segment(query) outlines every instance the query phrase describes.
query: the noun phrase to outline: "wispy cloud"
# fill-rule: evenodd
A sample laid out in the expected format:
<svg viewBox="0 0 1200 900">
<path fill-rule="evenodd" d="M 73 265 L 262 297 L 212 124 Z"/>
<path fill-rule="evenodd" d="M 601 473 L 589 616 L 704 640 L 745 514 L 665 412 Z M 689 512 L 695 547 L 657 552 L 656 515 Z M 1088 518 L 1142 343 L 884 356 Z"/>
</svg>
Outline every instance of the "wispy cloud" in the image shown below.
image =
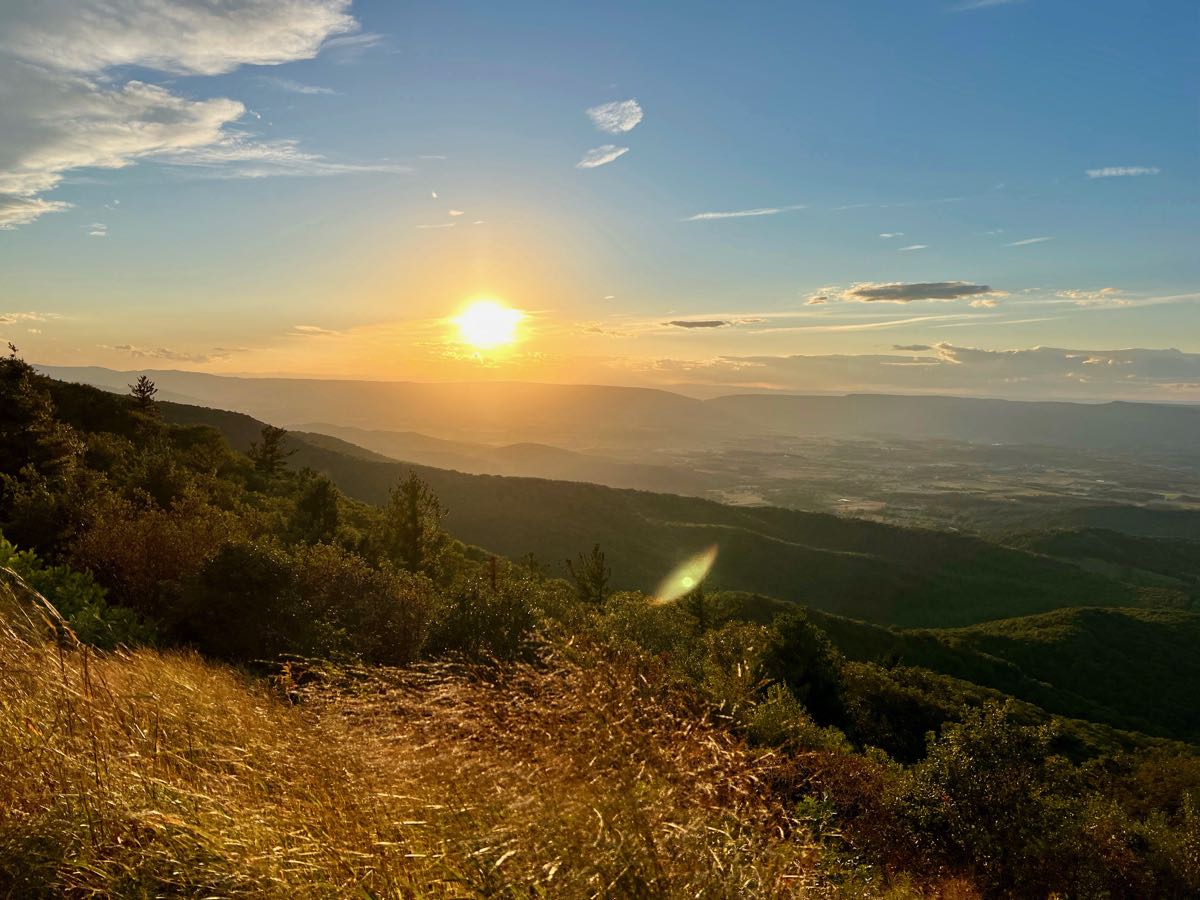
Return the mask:
<svg viewBox="0 0 1200 900">
<path fill-rule="evenodd" d="M 126 353 L 135 358 L 142 359 L 158 359 L 175 362 L 205 363 L 225 358 L 227 352 L 197 353 L 181 351 L 166 347 L 141 347 L 129 344 L 118 345 L 97 345 L 102 349 L 106 349 Z"/>
<path fill-rule="evenodd" d="M 887 233 L 880 233 L 879 237 L 883 239 L 889 239 L 905 235 L 901 232 L 889 232 Z"/>
<path fill-rule="evenodd" d="M 1160 167 L 1152 166 L 1148 167 L 1140 166 L 1113 166 L 1086 170 L 1086 174 L 1088 178 L 1132 177 L 1158 175 L 1161 171 Z"/>
<path fill-rule="evenodd" d="M 1037 237 L 1024 239 L 1007 243 L 1005 246 L 1015 247 L 1036 244 L 1054 240 L 1054 237 L 1050 236 Z"/>
<path fill-rule="evenodd" d="M 950 12 L 962 12 L 971 11 L 1006 5 L 1011 5 L 1025 0 L 968 0 L 968 2 L 959 3 L 949 8 Z"/>
<path fill-rule="evenodd" d="M 629 147 L 620 147 L 609 144 L 589 150 L 575 166 L 581 169 L 590 169 L 599 167 L 612 162 L 628 152 Z"/>
<path fill-rule="evenodd" d="M 89 227 L 89 236 L 103 238 L 107 236 L 108 227 L 105 223 L 93 222 Z"/>
<path fill-rule="evenodd" d="M 431 229 L 435 229 L 454 228 L 456 223 L 451 222 L 449 223 L 427 224 L 419 224 L 415 226 L 415 228 L 424 230 Z"/>
<path fill-rule="evenodd" d="M 606 103 L 587 109 L 586 113 L 598 130 L 613 134 L 617 134 L 629 132 L 643 120 L 643 110 L 636 99 Z"/>
<path fill-rule="evenodd" d="M 448 215 L 455 217 L 461 216 L 465 214 L 464 211 L 456 209 L 451 209 L 448 211 Z"/>
<path fill-rule="evenodd" d="M 1090 290 L 1070 289 L 1057 292 L 1057 296 L 1070 301 L 1075 305 L 1084 307 L 1105 306 L 1132 306 L 1134 302 L 1121 296 L 1122 291 L 1114 287 L 1106 287 L 1096 290 Z"/>
<path fill-rule="evenodd" d="M 335 61 L 341 63 L 347 63 L 356 61 L 367 51 L 384 45 L 385 41 L 384 35 L 371 32 L 357 32 L 359 33 L 344 34 L 329 38 L 322 45 L 322 49 L 333 51 Z M 345 0 L 334 0 L 346 4 Z"/>
<path fill-rule="evenodd" d="M 928 248 L 928 245 L 920 244 L 912 244 L 898 249 L 902 252 L 907 251 L 916 251 L 926 249 Z"/>
<path fill-rule="evenodd" d="M 318 326 L 300 324 L 302 325 L 293 325 L 290 334 L 293 336 L 318 337 L 325 336 L 336 336 L 342 334 L 339 331 L 328 329 Z"/>
<path fill-rule="evenodd" d="M 29 311 L 21 312 L 0 313 L 0 325 L 8 325 L 26 322 L 44 322 L 49 320 L 61 318 L 59 315 L 52 313 Z"/>
<path fill-rule="evenodd" d="M 302 150 L 295 139 L 264 141 L 244 132 L 228 131 L 214 141 L 201 147 L 150 152 L 144 157 L 168 165 L 188 168 L 216 178 L 258 178 L 278 176 L 309 177 L 333 176 L 365 173 L 406 174 L 413 170 L 409 166 L 391 163 L 355 163 L 332 161 L 321 155 Z"/>
<path fill-rule="evenodd" d="M 263 81 L 281 90 L 304 95 L 338 95 L 337 91 L 327 87 L 310 85 L 290 79 L 279 77 L 263 77 Z"/>
<path fill-rule="evenodd" d="M 734 218 L 770 216 L 789 211 L 804 209 L 805 205 L 788 205 L 790 206 L 747 209 L 731 211 L 718 211 L 698 213 L 680 220 L 684 222 L 717 220 Z"/>
</svg>

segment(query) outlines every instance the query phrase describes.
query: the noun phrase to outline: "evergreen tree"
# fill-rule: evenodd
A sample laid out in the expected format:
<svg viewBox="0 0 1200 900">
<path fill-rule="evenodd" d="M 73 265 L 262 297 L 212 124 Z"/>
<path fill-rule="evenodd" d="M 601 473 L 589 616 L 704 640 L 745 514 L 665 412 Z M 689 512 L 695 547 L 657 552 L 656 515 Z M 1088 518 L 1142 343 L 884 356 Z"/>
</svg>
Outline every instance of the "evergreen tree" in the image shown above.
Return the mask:
<svg viewBox="0 0 1200 900">
<path fill-rule="evenodd" d="M 432 576 L 439 574 L 443 555 L 450 540 L 440 524 L 446 513 L 437 497 L 427 484 L 411 470 L 408 476 L 390 491 L 388 503 L 385 510 L 384 543 L 384 554 L 397 566 L 411 572 L 417 572 Z"/>
<path fill-rule="evenodd" d="M 139 409 L 144 412 L 149 412 L 157 410 L 154 404 L 158 390 L 154 382 L 145 375 L 141 375 L 135 384 L 129 385 L 131 395 L 135 400 Z"/>
<path fill-rule="evenodd" d="M 335 536 L 339 523 L 338 491 L 330 479 L 306 469 L 301 475 L 305 480 L 292 517 L 292 530 L 302 542 L 310 544 L 327 543 Z"/>
<path fill-rule="evenodd" d="M 295 453 L 296 449 L 284 450 L 284 440 L 287 434 L 285 429 L 266 424 L 261 431 L 261 442 L 255 442 L 251 444 L 249 455 L 254 462 L 256 470 L 270 479 L 284 471 L 286 458 Z"/>
<path fill-rule="evenodd" d="M 610 593 L 609 585 L 612 571 L 606 562 L 605 555 L 597 542 L 590 553 L 580 553 L 575 561 L 568 559 L 566 565 L 569 578 L 573 585 L 579 599 L 583 602 L 596 606 L 602 606 Z"/>
</svg>

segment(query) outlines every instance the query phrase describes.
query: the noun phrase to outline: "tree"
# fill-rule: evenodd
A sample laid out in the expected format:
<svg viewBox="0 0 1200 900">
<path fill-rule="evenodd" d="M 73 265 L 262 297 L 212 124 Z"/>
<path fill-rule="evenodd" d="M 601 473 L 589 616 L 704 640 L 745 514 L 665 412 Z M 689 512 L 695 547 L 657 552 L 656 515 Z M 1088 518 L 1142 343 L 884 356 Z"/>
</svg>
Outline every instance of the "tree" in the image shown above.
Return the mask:
<svg viewBox="0 0 1200 900">
<path fill-rule="evenodd" d="M 0 358 L 0 527 L 23 546 L 53 556 L 57 555 L 86 510 L 85 494 L 84 442 L 76 431 L 61 420 L 46 386 L 48 381 L 17 355 L 17 348 L 9 343 L 10 356 Z"/>
<path fill-rule="evenodd" d="M 785 684 L 796 698 L 802 702 L 816 721 L 823 725 L 840 725 L 844 717 L 842 659 L 825 633 L 810 620 L 803 609 L 779 615 L 772 624 L 772 641 L 764 656 L 764 668 L 768 676 Z"/>
<path fill-rule="evenodd" d="M 605 555 L 597 542 L 590 553 L 580 553 L 575 561 L 568 559 L 566 563 L 568 575 L 580 600 L 593 606 L 602 606 L 610 593 L 609 585 L 612 571 L 606 562 Z"/>
<path fill-rule="evenodd" d="M 309 544 L 328 542 L 333 538 L 339 525 L 338 491 L 330 479 L 306 469 L 301 473 L 305 480 L 291 520 L 291 529 L 300 541 Z"/>
<path fill-rule="evenodd" d="M 426 483 L 410 470 L 406 478 L 390 490 L 385 515 L 383 540 L 384 554 L 394 565 L 407 571 L 436 577 L 440 573 L 442 558 L 449 544 L 449 537 L 440 525 L 446 513 L 436 495 Z"/>
<path fill-rule="evenodd" d="M 697 627 L 700 633 L 708 631 L 712 625 L 712 612 L 702 584 L 699 584 L 683 598 L 683 607 L 697 620 Z"/>
<path fill-rule="evenodd" d="M 154 382 L 145 375 L 141 375 L 135 384 L 129 385 L 130 392 L 140 410 L 148 413 L 156 410 L 154 403 L 158 390 Z"/>
<path fill-rule="evenodd" d="M 266 424 L 261 431 L 261 442 L 252 442 L 249 455 L 254 462 L 256 470 L 269 478 L 273 478 L 282 472 L 285 466 L 286 458 L 294 454 L 296 449 L 284 450 L 284 440 L 287 434 L 285 429 Z"/>
</svg>

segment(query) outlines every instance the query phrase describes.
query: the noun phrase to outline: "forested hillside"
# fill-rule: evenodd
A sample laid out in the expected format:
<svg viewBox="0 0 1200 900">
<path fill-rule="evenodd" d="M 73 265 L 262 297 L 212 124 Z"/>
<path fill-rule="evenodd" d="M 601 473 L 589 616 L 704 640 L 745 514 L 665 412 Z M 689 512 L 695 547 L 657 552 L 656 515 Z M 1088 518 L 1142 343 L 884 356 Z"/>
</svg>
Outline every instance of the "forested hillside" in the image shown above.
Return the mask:
<svg viewBox="0 0 1200 900">
<path fill-rule="evenodd" d="M 959 625 L 1077 605 L 1133 605 L 1139 602 L 1137 590 L 1104 576 L 1082 572 L 1076 566 L 965 536 L 782 509 L 729 507 L 696 498 L 613 489 L 595 485 L 534 479 L 477 476 L 399 463 L 374 462 L 323 439 L 319 446 L 293 435 L 294 462 L 329 476 L 347 495 L 372 503 L 382 503 L 395 480 L 411 469 L 432 486 L 448 510 L 446 525 L 460 539 L 514 559 L 530 553 L 554 567 L 579 549 L 600 542 L 612 562 L 615 585 L 650 592 L 679 561 L 714 543 L 721 549 L 712 577 L 713 586 L 758 592 L 878 623 L 914 626 Z M 249 448 L 264 425 L 246 415 L 164 403 L 167 420 L 218 427 L 236 448 Z"/>
<path fill-rule="evenodd" d="M 13 353 L 0 364 L 0 895 L 23 896 L 561 895 L 565 896 L 1190 897 L 1200 890 L 1200 762 L 1192 746 L 1196 725 L 1183 701 L 1194 682 L 1195 615 L 1174 609 L 1082 608 L 1085 599 L 1186 603 L 1187 593 L 1128 584 L 1069 562 L 1070 539 L 1051 542 L 1063 560 L 962 537 L 775 510 L 729 509 L 695 500 L 535 480 L 469 476 L 380 462 L 346 447 L 317 447 L 241 415 L 160 404 L 148 378 L 124 396 L 41 378 Z M 821 613 L 785 599 L 721 593 L 694 579 L 674 602 L 619 588 L 615 568 L 627 553 L 653 577 L 719 535 L 721 583 L 777 568 L 836 611 L 848 606 L 903 625 L 906 616 L 977 624 L 948 630 L 896 630 Z M 1173 550 L 1153 570 L 1181 575 Z M 515 530 L 513 559 L 504 558 L 503 529 Z M 489 527 L 487 543 L 458 527 Z"/>
</svg>

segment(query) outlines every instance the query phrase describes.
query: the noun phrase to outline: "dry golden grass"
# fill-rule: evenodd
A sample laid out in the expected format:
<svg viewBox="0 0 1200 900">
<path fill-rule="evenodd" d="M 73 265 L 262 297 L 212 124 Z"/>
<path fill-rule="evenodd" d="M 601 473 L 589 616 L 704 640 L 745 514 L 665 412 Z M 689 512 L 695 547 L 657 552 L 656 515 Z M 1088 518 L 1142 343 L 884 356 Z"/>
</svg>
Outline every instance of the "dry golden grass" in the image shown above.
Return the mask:
<svg viewBox="0 0 1200 900">
<path fill-rule="evenodd" d="M 662 687 L 629 662 L 577 663 L 551 660 L 545 666 L 505 668 L 499 681 L 445 668 L 373 672 L 304 690 L 305 702 L 293 707 L 265 685 L 188 653 L 141 650 L 103 655 L 48 640 L 32 601 L 0 583 L 0 896 L 393 897 L 551 896 L 556 897 L 767 897 L 823 894 L 814 846 L 767 789 L 774 762 L 739 745 L 685 692 Z"/>
</svg>

